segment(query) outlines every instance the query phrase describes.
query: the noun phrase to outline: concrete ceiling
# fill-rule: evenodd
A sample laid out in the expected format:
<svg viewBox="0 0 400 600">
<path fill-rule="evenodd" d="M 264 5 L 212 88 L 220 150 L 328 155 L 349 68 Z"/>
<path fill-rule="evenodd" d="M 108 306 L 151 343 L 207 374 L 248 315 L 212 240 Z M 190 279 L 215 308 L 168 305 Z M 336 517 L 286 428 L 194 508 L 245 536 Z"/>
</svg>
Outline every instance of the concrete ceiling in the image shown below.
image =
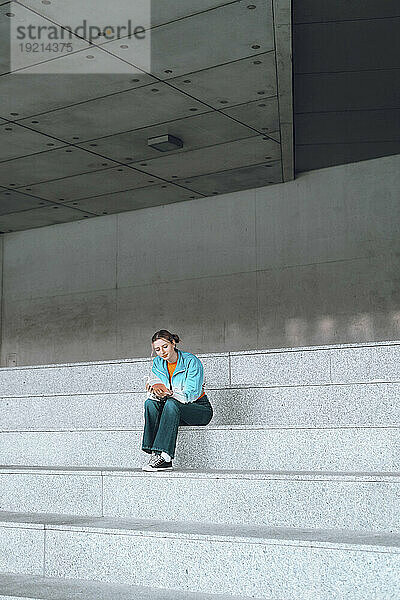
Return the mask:
<svg viewBox="0 0 400 600">
<path fill-rule="evenodd" d="M 400 153 L 400 0 L 294 0 L 293 21 L 294 93 L 294 105 L 296 173 L 324 167 Z"/>
<path fill-rule="evenodd" d="M 290 0 L 152 0 L 150 26 L 151 42 L 151 62 L 138 64 L 134 46 L 127 38 L 90 44 L 88 39 L 75 39 L 74 52 L 52 59 L 31 53 L 28 57 L 29 65 L 11 73 L 8 35 L 12 18 L 21 24 L 64 25 L 83 16 L 79 0 L 22 0 L 0 4 L 0 46 L 0 231 L 7 232 L 76 220 L 282 182 L 294 177 L 292 101 L 291 24 Z M 148 146 L 148 138 L 167 133 L 182 139 L 184 148 L 163 153 Z M 121 20 L 127 15 L 117 12 L 127 1 L 123 0 L 96 15 L 98 20 L 107 17 Z"/>
</svg>

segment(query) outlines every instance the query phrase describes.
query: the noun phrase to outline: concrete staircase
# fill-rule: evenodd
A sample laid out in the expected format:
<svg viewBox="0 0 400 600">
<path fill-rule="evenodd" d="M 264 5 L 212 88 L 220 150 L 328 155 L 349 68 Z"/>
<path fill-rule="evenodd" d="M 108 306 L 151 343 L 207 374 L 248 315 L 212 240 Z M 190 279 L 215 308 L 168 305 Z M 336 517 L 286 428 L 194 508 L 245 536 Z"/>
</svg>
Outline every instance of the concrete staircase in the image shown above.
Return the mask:
<svg viewBox="0 0 400 600">
<path fill-rule="evenodd" d="M 254 597 L 272 600 L 397 599 L 400 594 L 400 342 L 203 355 L 208 392 L 216 414 L 209 426 L 180 428 L 175 472 L 152 474 L 139 470 L 146 458 L 139 448 L 143 424 L 144 381 L 151 363 L 144 359 L 77 364 L 0 369 L 0 599 L 107 600 L 135 598 L 212 600 Z"/>
</svg>

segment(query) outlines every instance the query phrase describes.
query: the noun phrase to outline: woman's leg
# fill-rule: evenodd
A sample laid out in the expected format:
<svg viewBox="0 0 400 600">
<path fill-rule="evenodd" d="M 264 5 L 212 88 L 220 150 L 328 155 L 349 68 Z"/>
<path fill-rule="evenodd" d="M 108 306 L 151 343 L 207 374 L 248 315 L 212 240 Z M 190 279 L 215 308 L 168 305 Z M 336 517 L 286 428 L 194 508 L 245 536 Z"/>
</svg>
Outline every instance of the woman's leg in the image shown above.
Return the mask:
<svg viewBox="0 0 400 600">
<path fill-rule="evenodd" d="M 194 403 L 183 404 L 173 398 L 169 398 L 166 402 L 161 415 L 157 432 L 153 444 L 153 450 L 164 452 L 173 458 L 175 454 L 176 441 L 179 425 L 207 425 L 213 416 L 211 405 Z"/>
<path fill-rule="evenodd" d="M 153 446 L 154 440 L 156 436 L 159 425 L 160 417 L 162 410 L 162 402 L 156 400 L 149 397 L 145 402 L 145 423 L 142 444 L 142 450 L 150 454 L 153 450 Z"/>
</svg>

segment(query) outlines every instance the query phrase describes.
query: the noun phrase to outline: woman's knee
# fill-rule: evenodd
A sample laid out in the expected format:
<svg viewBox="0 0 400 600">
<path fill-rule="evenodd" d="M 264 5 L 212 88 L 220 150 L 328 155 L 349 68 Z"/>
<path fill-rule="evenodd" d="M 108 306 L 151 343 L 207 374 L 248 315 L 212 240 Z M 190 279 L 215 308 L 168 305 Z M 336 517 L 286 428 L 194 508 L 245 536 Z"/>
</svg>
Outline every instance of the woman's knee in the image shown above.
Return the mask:
<svg viewBox="0 0 400 600">
<path fill-rule="evenodd" d="M 144 404 L 146 412 L 147 411 L 152 412 L 156 412 L 158 409 L 157 405 L 157 401 L 151 398 L 147 398 Z"/>
<path fill-rule="evenodd" d="M 168 398 L 165 403 L 165 405 L 163 411 L 178 413 L 180 412 L 179 403 L 175 398 Z"/>
</svg>

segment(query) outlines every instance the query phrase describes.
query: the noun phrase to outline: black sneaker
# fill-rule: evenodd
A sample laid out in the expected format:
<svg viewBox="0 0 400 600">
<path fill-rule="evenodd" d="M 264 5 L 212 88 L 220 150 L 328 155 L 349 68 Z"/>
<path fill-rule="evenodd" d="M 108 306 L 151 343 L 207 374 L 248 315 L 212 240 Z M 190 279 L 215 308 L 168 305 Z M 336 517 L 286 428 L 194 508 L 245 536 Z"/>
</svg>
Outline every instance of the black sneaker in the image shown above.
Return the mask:
<svg viewBox="0 0 400 600">
<path fill-rule="evenodd" d="M 147 464 L 143 467 L 142 466 L 142 470 L 147 470 L 147 469 L 149 465 L 153 465 L 154 462 L 157 461 L 160 456 L 161 453 L 159 452 L 155 452 L 153 451 Z"/>
<path fill-rule="evenodd" d="M 172 470 L 172 461 L 168 462 L 160 455 L 154 457 L 152 456 L 148 464 L 143 467 L 142 470 L 150 472 Z"/>
</svg>

